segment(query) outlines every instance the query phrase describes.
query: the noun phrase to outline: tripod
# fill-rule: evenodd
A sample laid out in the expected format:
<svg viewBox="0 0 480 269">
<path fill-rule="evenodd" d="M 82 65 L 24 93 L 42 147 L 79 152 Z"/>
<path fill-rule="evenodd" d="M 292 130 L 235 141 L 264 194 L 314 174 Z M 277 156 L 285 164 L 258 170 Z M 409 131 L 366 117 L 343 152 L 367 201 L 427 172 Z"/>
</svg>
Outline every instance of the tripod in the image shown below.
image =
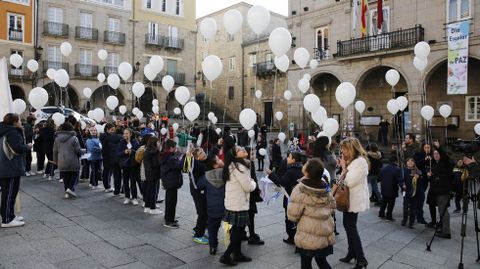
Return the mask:
<svg viewBox="0 0 480 269">
<path fill-rule="evenodd" d="M 443 222 L 444 215 L 445 215 L 448 209 L 448 203 L 444 208 L 441 214 L 439 223 L 437 225 L 435 228 L 435 231 L 430 241 L 431 242 L 426 243 L 426 249 L 427 251 L 431 251 L 431 246 L 438 232 L 439 231 L 438 226 L 442 226 Z M 454 194 L 450 194 L 449 197 L 449 201 L 452 199 L 453 195 Z"/>
<path fill-rule="evenodd" d="M 477 257 L 476 261 L 479 262 L 480 258 L 479 235 L 480 229 L 478 223 L 478 218 L 477 207 L 478 199 L 476 185 L 476 180 L 470 179 L 465 179 L 463 183 L 463 199 L 462 197 L 463 203 L 462 213 L 461 234 L 462 237 L 461 242 L 460 261 L 457 268 L 464 269 L 463 259 L 464 243 L 464 239 L 466 236 L 468 209 L 468 205 L 470 200 L 472 201 L 472 205 L 475 227 L 476 238 L 477 248 Z"/>
</svg>

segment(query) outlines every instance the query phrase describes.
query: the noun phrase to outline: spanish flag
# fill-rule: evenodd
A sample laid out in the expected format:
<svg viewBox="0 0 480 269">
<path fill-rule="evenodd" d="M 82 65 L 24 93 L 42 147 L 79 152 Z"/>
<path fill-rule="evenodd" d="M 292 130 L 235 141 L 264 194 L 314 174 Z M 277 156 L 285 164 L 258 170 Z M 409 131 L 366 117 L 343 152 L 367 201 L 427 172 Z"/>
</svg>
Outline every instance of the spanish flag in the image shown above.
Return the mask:
<svg viewBox="0 0 480 269">
<path fill-rule="evenodd" d="M 366 36 L 367 30 L 366 32 L 367 23 L 367 19 L 368 5 L 368 1 L 366 0 L 362 0 L 361 9 L 361 29 L 362 37 Z"/>
</svg>

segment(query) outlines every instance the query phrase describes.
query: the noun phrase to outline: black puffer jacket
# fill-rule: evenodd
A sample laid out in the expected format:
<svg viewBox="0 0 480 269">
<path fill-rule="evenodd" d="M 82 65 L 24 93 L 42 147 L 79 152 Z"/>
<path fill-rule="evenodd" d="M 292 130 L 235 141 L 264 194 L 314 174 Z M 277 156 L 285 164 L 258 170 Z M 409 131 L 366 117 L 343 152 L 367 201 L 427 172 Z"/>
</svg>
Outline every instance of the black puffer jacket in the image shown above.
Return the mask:
<svg viewBox="0 0 480 269">
<path fill-rule="evenodd" d="M 163 152 L 160 157 L 161 175 L 162 183 L 165 189 L 176 189 L 180 188 L 183 184 L 182 175 L 181 176 L 182 167 L 182 163 L 180 159 L 172 152 Z"/>
<path fill-rule="evenodd" d="M 298 180 L 304 176 L 302 172 L 302 163 L 298 163 L 292 164 L 287 166 L 287 170 L 285 174 L 282 176 L 280 176 L 276 173 L 271 173 L 268 177 L 271 181 L 277 185 L 284 187 L 286 192 L 290 195 L 294 187 L 298 184 Z M 288 200 L 285 196 L 284 199 L 284 203 L 283 201 L 284 208 L 286 208 L 288 204 Z"/>
<path fill-rule="evenodd" d="M 448 195 L 450 192 L 455 190 L 454 182 L 453 165 L 450 159 L 446 153 L 440 148 L 438 151 L 440 154 L 440 161 L 432 161 L 432 165 L 431 170 L 432 174 L 429 178 L 430 184 L 430 189 L 429 194 L 434 195 Z"/>
<path fill-rule="evenodd" d="M 25 155 L 30 149 L 24 142 L 21 129 L 13 127 L 13 126 L 0 123 L 0 178 L 4 178 L 19 177 L 25 175 Z M 5 139 L 9 147 L 15 152 L 15 156 L 10 159 L 7 155 L 4 150 L 3 143 Z"/>
<path fill-rule="evenodd" d="M 153 149 L 149 148 L 145 150 L 144 155 L 143 162 L 145 173 L 145 177 L 146 181 L 152 181 L 159 180 L 160 176 L 160 167 L 159 154 L 159 150 L 157 149 Z"/>
</svg>

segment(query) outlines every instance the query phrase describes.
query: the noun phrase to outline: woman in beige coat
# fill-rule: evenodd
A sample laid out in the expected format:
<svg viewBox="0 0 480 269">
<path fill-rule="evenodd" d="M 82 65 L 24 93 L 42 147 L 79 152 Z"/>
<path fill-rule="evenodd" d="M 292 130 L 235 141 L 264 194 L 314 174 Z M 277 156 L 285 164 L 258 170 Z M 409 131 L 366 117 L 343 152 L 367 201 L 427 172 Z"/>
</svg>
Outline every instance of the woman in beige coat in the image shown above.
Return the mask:
<svg viewBox="0 0 480 269">
<path fill-rule="evenodd" d="M 335 201 L 333 197 L 327 180 L 324 179 L 324 169 L 323 164 L 320 159 L 314 158 L 307 162 L 303 167 L 302 171 L 304 176 L 293 190 L 290 199 L 287 210 L 287 214 L 290 221 L 297 223 L 297 230 L 294 239 L 297 249 L 301 256 L 301 269 L 311 269 L 313 257 L 320 269 L 331 269 L 326 257 L 333 253 L 333 244 L 335 243 L 334 226 L 334 222 L 332 214 L 336 207 Z"/>
<path fill-rule="evenodd" d="M 368 157 L 365 151 L 361 145 L 358 139 L 349 137 L 344 140 L 339 144 L 342 152 L 342 156 L 340 163 L 342 170 L 341 178 L 344 178 L 345 184 L 349 189 L 349 202 L 350 206 L 348 212 L 343 212 L 343 224 L 346 231 L 348 242 L 348 252 L 346 257 L 339 260 L 348 264 L 354 257 L 356 261 L 355 269 L 365 268 L 368 264 L 364 254 L 362 245 L 357 228 L 358 213 L 365 211 L 369 208 L 369 194 L 367 177 L 369 169 Z"/>
</svg>

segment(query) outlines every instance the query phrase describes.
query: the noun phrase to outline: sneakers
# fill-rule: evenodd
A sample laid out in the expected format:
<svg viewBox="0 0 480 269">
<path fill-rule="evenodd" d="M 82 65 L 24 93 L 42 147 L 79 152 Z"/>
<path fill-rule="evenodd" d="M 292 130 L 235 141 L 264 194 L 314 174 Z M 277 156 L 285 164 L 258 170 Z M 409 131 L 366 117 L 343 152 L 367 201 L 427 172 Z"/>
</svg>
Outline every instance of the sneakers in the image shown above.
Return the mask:
<svg viewBox="0 0 480 269">
<path fill-rule="evenodd" d="M 27 177 L 31 176 L 30 172 L 26 172 L 25 175 Z"/>
<path fill-rule="evenodd" d="M 21 221 L 23 222 L 24 220 L 25 219 L 21 216 L 16 216 L 14 220 Z"/>
<path fill-rule="evenodd" d="M 48 176 L 48 181 L 51 181 L 52 180 L 52 176 Z"/>
<path fill-rule="evenodd" d="M 198 244 L 206 245 L 210 242 L 209 241 L 207 238 L 203 237 L 194 237 L 193 241 Z"/>
<path fill-rule="evenodd" d="M 62 179 L 63 178 L 59 179 L 59 183 L 63 183 L 65 181 Z"/>
<path fill-rule="evenodd" d="M 105 189 L 104 192 L 109 193 L 114 191 L 114 189 L 112 188 L 107 188 L 109 189 Z"/>
<path fill-rule="evenodd" d="M 137 206 L 139 204 L 137 199 L 134 199 L 130 202 L 132 202 L 132 205 Z"/>
<path fill-rule="evenodd" d="M 71 196 L 75 197 L 76 199 L 77 196 L 73 191 L 68 188 L 67 187 L 66 193 L 70 195 Z"/>
<path fill-rule="evenodd" d="M 89 187 L 92 188 L 94 186 L 91 184 L 89 184 Z"/>
<path fill-rule="evenodd" d="M 65 193 L 64 197 L 65 199 L 69 199 L 70 197 L 71 196 L 67 193 Z"/>
<path fill-rule="evenodd" d="M 25 224 L 25 222 L 17 220 L 13 219 L 15 220 L 10 221 L 12 222 L 6 223 L 2 223 L 1 226 L 3 228 L 10 228 L 24 226 Z"/>
<path fill-rule="evenodd" d="M 178 223 L 173 222 L 173 223 L 166 222 L 162 225 L 165 227 L 173 229 L 178 229 L 179 227 Z"/>
<path fill-rule="evenodd" d="M 158 215 L 163 213 L 164 212 L 158 209 L 150 209 L 149 212 L 151 215 Z"/>
<path fill-rule="evenodd" d="M 148 208 L 144 208 L 144 213 L 150 213 L 150 209 Z"/>
<path fill-rule="evenodd" d="M 123 203 L 124 205 L 128 205 L 130 203 L 130 199 L 128 198 L 126 198 Z"/>
<path fill-rule="evenodd" d="M 42 171 L 43 176 L 41 177 L 44 178 L 44 179 L 48 177 L 48 175 L 43 173 Z"/>
<path fill-rule="evenodd" d="M 41 175 L 44 174 L 44 171 L 37 171 L 36 173 L 37 175 Z"/>
</svg>

